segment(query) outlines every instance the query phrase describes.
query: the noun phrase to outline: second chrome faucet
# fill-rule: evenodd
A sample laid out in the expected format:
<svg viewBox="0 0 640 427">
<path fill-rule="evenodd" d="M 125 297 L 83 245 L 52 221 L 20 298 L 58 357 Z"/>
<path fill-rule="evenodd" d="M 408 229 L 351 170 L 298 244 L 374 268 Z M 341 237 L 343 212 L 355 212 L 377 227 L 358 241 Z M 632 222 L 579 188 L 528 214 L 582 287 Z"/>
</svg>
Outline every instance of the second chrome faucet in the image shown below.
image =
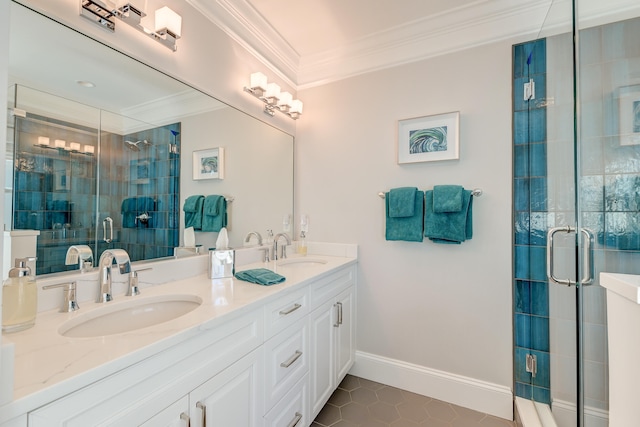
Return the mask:
<svg viewBox="0 0 640 427">
<path fill-rule="evenodd" d="M 108 249 L 101 254 L 99 262 L 99 291 L 97 303 L 98 302 L 104 303 L 112 300 L 112 274 L 111 270 L 114 264 L 117 265 L 120 274 L 126 274 L 131 272 L 129 254 L 123 249 Z"/>
</svg>

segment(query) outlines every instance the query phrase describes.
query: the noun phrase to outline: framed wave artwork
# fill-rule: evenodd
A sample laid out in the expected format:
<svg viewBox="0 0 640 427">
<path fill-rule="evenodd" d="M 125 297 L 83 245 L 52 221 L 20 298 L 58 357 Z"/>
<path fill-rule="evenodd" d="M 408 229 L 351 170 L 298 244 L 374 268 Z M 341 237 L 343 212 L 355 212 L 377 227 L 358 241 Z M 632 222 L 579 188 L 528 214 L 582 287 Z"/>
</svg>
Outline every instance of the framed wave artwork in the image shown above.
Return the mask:
<svg viewBox="0 0 640 427">
<path fill-rule="evenodd" d="M 214 179 L 224 179 L 224 148 L 221 147 L 211 149 L 195 151 L 193 153 L 193 180 Z"/>
<path fill-rule="evenodd" d="M 398 139 L 397 143 L 398 163 L 399 164 L 459 159 L 459 112 L 452 112 L 443 114 L 400 120 L 398 124 Z"/>
</svg>

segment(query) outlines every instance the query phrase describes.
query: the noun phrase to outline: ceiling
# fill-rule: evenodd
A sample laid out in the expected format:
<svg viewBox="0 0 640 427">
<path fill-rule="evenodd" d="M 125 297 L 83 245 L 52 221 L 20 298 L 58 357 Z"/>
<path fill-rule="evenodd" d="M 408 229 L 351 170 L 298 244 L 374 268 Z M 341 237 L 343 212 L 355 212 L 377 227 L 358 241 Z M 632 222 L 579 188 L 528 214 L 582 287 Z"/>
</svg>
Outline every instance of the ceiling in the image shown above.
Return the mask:
<svg viewBox="0 0 640 427">
<path fill-rule="evenodd" d="M 303 1 L 273 0 L 186 0 L 249 50 L 265 60 L 274 72 L 298 89 L 313 86 L 379 69 L 423 59 L 523 34 L 535 34 L 540 28 L 552 0 L 311 0 Z M 561 3 L 570 0 L 554 0 Z"/>
<path fill-rule="evenodd" d="M 302 89 L 397 65 L 425 59 L 497 41 L 518 38 L 529 41 L 539 35 L 544 36 L 571 31 L 572 0 L 288 0 L 186 0 L 238 42 L 261 59 L 271 71 L 296 88 Z M 594 25 L 639 15 L 640 3 L 636 0 L 578 0 L 578 11 L 583 25 Z"/>
</svg>

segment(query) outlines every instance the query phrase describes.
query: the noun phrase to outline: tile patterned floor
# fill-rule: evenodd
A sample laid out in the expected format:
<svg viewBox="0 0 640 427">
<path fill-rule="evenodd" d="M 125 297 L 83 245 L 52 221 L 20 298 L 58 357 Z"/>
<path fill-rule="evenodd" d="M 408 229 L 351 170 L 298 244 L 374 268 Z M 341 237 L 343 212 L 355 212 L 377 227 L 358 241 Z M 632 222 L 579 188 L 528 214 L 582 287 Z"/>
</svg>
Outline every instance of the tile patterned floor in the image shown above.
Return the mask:
<svg viewBox="0 0 640 427">
<path fill-rule="evenodd" d="M 353 376 L 347 375 L 310 427 L 477 427 L 514 427 L 515 423 L 499 418 L 427 397 Z"/>
</svg>

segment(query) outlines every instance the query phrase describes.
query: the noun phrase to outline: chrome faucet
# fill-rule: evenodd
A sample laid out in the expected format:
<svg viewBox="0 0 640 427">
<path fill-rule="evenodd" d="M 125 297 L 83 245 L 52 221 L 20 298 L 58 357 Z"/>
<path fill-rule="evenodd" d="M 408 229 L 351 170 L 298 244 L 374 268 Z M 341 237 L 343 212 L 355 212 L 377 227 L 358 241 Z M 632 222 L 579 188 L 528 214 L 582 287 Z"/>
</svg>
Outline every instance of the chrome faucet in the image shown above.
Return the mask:
<svg viewBox="0 0 640 427">
<path fill-rule="evenodd" d="M 248 233 L 245 238 L 245 243 L 248 243 L 251 239 L 252 236 L 255 236 L 257 238 L 258 244 L 260 247 L 263 243 L 263 240 L 261 234 L 255 231 L 252 231 Z"/>
<path fill-rule="evenodd" d="M 68 265 L 72 265 L 77 264 L 80 271 L 84 272 L 92 268 L 93 264 L 93 253 L 91 249 L 88 245 L 73 245 L 68 248 L 66 255 L 65 264 Z"/>
<path fill-rule="evenodd" d="M 288 234 L 286 233 L 279 233 L 274 237 L 273 250 L 273 258 L 274 260 L 278 260 L 280 258 L 284 258 L 283 259 L 287 257 L 286 252 L 286 246 L 291 244 L 291 240 Z M 287 244 L 282 246 L 281 255 L 279 258 L 278 254 L 278 242 L 282 236 L 283 237 L 285 238 L 286 243 Z"/>
<path fill-rule="evenodd" d="M 98 302 L 104 303 L 112 300 L 111 271 L 112 266 L 114 263 L 118 266 L 120 274 L 125 274 L 130 272 L 130 257 L 124 249 L 108 249 L 101 254 L 99 262 L 100 274 L 99 276 L 100 286 L 98 298 Z"/>
</svg>

